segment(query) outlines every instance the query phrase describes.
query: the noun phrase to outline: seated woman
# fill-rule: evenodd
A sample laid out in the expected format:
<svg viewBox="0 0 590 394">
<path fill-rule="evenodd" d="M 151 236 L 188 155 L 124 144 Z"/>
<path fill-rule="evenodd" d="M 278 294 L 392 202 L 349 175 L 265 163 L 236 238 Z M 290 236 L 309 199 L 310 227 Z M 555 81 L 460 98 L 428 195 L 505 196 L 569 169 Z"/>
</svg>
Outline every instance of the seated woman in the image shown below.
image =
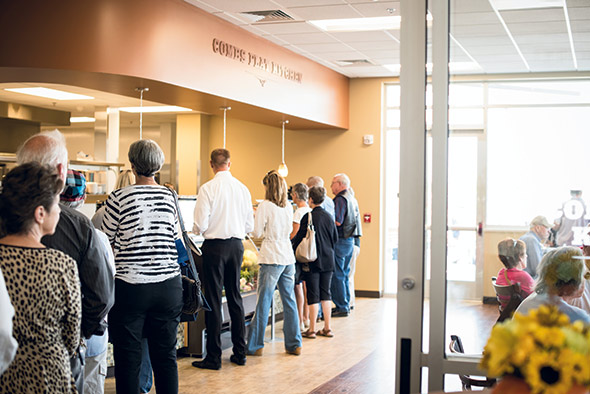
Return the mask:
<svg viewBox="0 0 590 394">
<path fill-rule="evenodd" d="M 561 247 L 553 250 L 545 254 L 538 267 L 538 278 L 534 288 L 535 292 L 528 297 L 521 303 L 516 312 L 526 314 L 531 310 L 536 308 L 544 304 L 556 305 L 560 311 L 568 316 L 572 322 L 579 320 L 590 324 L 590 316 L 586 312 L 579 308 L 568 304 L 567 301 L 581 296 L 584 290 L 584 265 L 583 260 L 576 258 L 582 256 L 582 252 L 579 248 L 573 247 Z"/>
<path fill-rule="evenodd" d="M 0 240 L 0 265 L 15 312 L 12 331 L 19 346 L 14 360 L 0 378 L 0 393 L 27 393 L 32 392 L 55 393 L 76 393 L 69 360 L 80 344 L 81 304 L 80 283 L 76 261 L 64 253 L 44 246 L 40 241 L 43 236 L 53 234 L 60 216 L 59 194 L 63 187 L 63 182 L 55 170 L 32 162 L 16 167 L 7 174 L 3 181 L 3 189 L 0 198 L 0 221 L 3 225 L 2 231 L 5 235 Z"/>
<path fill-rule="evenodd" d="M 520 285 L 522 297 L 525 298 L 533 291 L 534 281 L 530 274 L 523 270 L 526 266 L 526 244 L 521 240 L 517 240 L 510 238 L 502 240 L 498 245 L 498 255 L 505 268 L 500 269 L 497 275 L 496 285 L 507 286 L 519 283 Z M 502 310 L 511 298 L 504 296 L 498 296 Z"/>
</svg>

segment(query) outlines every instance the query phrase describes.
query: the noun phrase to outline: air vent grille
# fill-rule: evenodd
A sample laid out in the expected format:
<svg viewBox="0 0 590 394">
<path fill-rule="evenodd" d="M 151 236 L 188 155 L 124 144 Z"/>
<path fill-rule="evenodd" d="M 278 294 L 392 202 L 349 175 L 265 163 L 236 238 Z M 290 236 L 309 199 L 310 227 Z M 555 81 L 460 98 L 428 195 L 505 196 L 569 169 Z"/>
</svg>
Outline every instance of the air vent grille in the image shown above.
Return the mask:
<svg viewBox="0 0 590 394">
<path fill-rule="evenodd" d="M 371 66 L 375 64 L 366 59 L 351 59 L 349 60 L 338 60 L 334 61 L 334 63 L 341 67 L 352 67 L 367 66 Z"/>
<path fill-rule="evenodd" d="M 295 19 L 281 10 L 265 10 L 263 11 L 258 11 L 242 12 L 241 14 L 251 15 L 260 18 L 256 20 L 256 23 L 270 22 L 291 21 Z"/>
</svg>

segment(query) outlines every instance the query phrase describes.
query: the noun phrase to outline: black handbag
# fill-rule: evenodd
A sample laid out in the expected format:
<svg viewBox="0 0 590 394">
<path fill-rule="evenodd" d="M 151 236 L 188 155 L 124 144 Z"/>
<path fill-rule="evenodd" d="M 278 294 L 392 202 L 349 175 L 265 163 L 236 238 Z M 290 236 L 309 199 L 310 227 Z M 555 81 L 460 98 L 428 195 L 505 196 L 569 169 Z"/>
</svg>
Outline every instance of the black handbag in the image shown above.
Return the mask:
<svg viewBox="0 0 590 394">
<path fill-rule="evenodd" d="M 196 320 L 196 314 L 202 310 L 209 311 L 211 310 L 205 298 L 201 288 L 201 284 L 197 270 L 194 262 L 193 253 L 193 249 L 200 253 L 200 249 L 193 242 L 185 229 L 184 224 L 179 206 L 176 192 L 171 190 L 174 199 L 179 222 L 181 230 L 182 239 L 187 250 L 188 264 L 185 270 L 181 266 L 183 294 L 183 304 L 181 321 L 191 321 Z"/>
</svg>

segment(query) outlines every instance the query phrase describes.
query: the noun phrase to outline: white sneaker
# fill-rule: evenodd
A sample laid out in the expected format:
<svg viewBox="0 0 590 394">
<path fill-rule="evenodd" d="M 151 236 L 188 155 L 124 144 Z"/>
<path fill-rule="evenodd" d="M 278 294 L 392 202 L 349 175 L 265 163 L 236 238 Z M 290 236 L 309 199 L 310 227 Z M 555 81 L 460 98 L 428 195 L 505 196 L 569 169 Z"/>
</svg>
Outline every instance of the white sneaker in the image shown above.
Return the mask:
<svg viewBox="0 0 590 394">
<path fill-rule="evenodd" d="M 300 322 L 300 329 L 301 331 L 305 331 L 306 329 L 305 324 L 302 322 Z"/>
</svg>

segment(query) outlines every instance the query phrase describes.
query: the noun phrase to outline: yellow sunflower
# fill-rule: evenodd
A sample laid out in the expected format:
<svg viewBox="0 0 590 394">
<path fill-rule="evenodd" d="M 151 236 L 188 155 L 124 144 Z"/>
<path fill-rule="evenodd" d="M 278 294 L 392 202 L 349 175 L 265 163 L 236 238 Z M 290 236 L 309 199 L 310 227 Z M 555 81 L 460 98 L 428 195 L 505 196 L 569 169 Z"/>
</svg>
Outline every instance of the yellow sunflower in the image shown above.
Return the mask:
<svg viewBox="0 0 590 394">
<path fill-rule="evenodd" d="M 521 372 L 524 374 L 525 380 L 531 388 L 531 393 L 556 394 L 566 393 L 572 386 L 572 372 L 570 368 L 566 368 L 558 359 L 558 353 L 553 351 L 549 352 L 541 350 L 532 353 L 529 358 L 529 362 L 521 368 Z"/>
</svg>

